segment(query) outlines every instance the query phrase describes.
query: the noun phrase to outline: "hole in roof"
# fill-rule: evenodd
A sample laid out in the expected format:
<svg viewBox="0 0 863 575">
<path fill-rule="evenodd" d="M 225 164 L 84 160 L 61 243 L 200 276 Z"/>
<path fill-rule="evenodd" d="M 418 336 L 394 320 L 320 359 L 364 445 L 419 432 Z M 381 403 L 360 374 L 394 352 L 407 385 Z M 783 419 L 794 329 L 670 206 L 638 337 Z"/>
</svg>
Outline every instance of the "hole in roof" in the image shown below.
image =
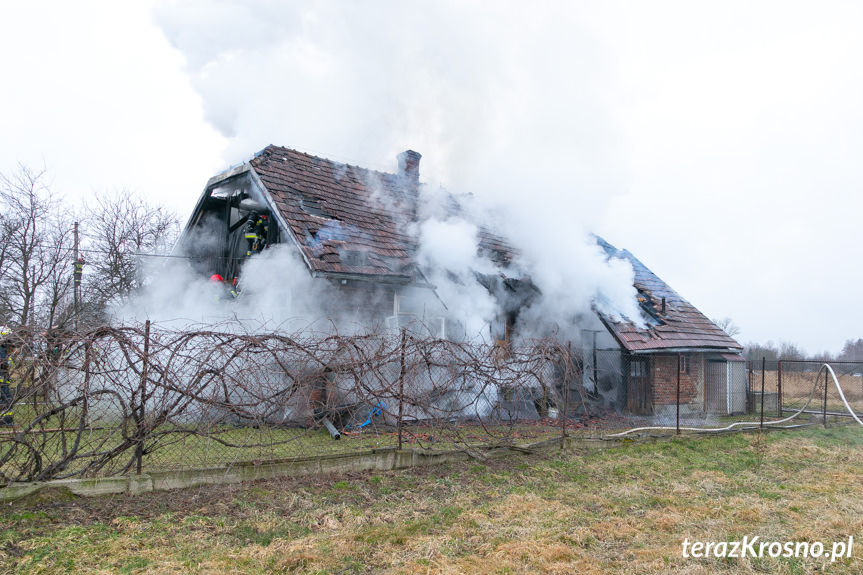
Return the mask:
<svg viewBox="0 0 863 575">
<path fill-rule="evenodd" d="M 310 215 L 332 219 L 338 219 L 325 211 L 318 200 L 302 198 L 299 203 L 301 209 Z"/>
</svg>

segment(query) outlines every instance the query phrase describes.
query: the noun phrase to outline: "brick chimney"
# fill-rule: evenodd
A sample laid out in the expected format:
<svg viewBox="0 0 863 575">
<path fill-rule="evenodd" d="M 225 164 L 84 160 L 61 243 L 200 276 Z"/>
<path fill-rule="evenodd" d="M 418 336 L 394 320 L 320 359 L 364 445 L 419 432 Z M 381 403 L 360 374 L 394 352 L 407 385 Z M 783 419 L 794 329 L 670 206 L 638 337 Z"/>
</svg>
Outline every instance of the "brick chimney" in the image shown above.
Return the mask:
<svg viewBox="0 0 863 575">
<path fill-rule="evenodd" d="M 397 155 L 398 163 L 398 175 L 405 178 L 412 184 L 417 184 L 419 180 L 419 163 L 422 156 L 418 152 L 411 150 L 407 150 Z"/>
</svg>

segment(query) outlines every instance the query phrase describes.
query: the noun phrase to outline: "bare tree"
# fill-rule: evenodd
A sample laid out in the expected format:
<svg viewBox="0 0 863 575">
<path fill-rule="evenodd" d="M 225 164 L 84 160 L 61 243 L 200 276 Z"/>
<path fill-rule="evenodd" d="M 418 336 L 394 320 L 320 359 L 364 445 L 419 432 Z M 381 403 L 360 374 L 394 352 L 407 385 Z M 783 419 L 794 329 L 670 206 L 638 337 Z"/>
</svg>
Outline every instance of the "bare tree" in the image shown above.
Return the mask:
<svg viewBox="0 0 863 575">
<path fill-rule="evenodd" d="M 50 325 L 58 319 L 71 294 L 72 278 L 71 254 L 72 244 L 72 218 L 68 209 L 64 209 L 61 199 L 54 195 L 45 182 L 45 170 L 36 171 L 20 164 L 12 174 L 0 174 L 0 205 L 2 212 L 0 219 L 0 307 L 7 323 L 24 326 Z"/>
<path fill-rule="evenodd" d="M 167 254 L 173 247 L 179 233 L 179 221 L 177 216 L 162 206 L 151 205 L 142 197 L 123 189 L 112 195 L 103 193 L 95 195 L 92 206 L 88 206 L 87 233 L 88 247 L 95 254 L 88 266 L 88 292 L 99 304 L 122 303 L 149 281 L 147 265 L 142 256 Z"/>
<path fill-rule="evenodd" d="M 863 339 L 859 338 L 856 340 L 850 339 L 846 341 L 838 357 L 839 360 L 844 361 L 863 361 Z"/>
<path fill-rule="evenodd" d="M 763 358 L 769 361 L 773 361 L 777 360 L 780 352 L 779 349 L 772 340 L 768 340 L 765 344 L 749 341 L 744 347 L 744 356 L 749 360 L 760 360 Z"/>
<path fill-rule="evenodd" d="M 728 336 L 732 337 L 738 335 L 741 331 L 740 327 L 736 324 L 733 321 L 730 317 L 725 317 L 721 319 L 712 319 L 713 323 L 725 331 Z"/>
<path fill-rule="evenodd" d="M 783 361 L 794 360 L 805 360 L 807 356 L 806 352 L 793 342 L 781 341 L 780 340 L 779 347 L 778 359 Z"/>
</svg>

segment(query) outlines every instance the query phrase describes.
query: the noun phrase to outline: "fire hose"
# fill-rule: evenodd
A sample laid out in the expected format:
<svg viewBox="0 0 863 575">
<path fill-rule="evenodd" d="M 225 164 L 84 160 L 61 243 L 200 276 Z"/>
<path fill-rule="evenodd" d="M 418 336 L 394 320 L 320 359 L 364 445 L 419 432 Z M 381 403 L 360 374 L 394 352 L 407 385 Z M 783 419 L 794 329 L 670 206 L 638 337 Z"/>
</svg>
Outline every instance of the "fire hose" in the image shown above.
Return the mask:
<svg viewBox="0 0 863 575">
<path fill-rule="evenodd" d="M 809 397 L 803 406 L 789 417 L 775 421 L 762 423 L 766 426 L 788 428 L 797 426 L 783 426 L 779 425 L 794 419 L 806 410 L 815 395 L 822 372 L 826 370 L 832 378 L 835 384 L 843 403 L 848 411 L 857 423 L 863 426 L 863 422 L 857 415 L 849 404 L 835 374 L 831 366 L 825 363 L 819 370 Z M 725 427 L 717 428 L 702 428 L 667 426 L 648 426 L 635 428 L 622 432 L 605 436 L 609 437 L 622 437 L 634 433 L 643 431 L 660 430 L 665 431 L 678 429 L 682 431 L 701 433 L 716 433 L 728 431 L 739 426 L 761 426 L 761 422 L 735 422 Z"/>
</svg>

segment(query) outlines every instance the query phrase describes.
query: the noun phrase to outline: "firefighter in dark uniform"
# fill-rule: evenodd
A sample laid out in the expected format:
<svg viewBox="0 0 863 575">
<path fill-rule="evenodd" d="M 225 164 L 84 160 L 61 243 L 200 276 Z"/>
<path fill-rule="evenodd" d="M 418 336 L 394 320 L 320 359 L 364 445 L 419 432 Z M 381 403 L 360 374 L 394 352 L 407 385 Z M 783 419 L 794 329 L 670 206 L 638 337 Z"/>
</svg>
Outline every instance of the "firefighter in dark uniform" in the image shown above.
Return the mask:
<svg viewBox="0 0 863 575">
<path fill-rule="evenodd" d="M 13 399 L 10 386 L 11 382 L 10 377 L 11 366 L 9 357 L 11 345 L 9 338 L 11 332 L 6 326 L 0 327 L 0 425 L 5 426 L 10 426 L 14 424 L 12 412 L 12 407 Z"/>
<path fill-rule="evenodd" d="M 269 221 L 266 215 L 259 214 L 255 211 L 252 211 L 249 216 L 244 229 L 244 236 L 248 243 L 247 257 L 260 252 L 266 247 L 269 227 Z"/>
</svg>

